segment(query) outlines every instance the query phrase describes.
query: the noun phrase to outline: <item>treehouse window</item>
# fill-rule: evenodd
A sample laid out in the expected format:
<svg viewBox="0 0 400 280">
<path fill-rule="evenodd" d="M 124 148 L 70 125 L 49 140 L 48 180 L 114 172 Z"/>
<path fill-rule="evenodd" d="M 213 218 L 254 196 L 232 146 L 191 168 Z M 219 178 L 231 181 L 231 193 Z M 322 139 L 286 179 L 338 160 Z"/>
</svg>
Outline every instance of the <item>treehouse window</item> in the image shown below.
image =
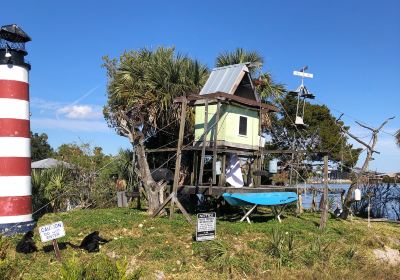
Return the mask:
<svg viewBox="0 0 400 280">
<path fill-rule="evenodd" d="M 239 135 L 243 135 L 246 136 L 247 134 L 247 117 L 240 116 L 239 125 Z"/>
</svg>

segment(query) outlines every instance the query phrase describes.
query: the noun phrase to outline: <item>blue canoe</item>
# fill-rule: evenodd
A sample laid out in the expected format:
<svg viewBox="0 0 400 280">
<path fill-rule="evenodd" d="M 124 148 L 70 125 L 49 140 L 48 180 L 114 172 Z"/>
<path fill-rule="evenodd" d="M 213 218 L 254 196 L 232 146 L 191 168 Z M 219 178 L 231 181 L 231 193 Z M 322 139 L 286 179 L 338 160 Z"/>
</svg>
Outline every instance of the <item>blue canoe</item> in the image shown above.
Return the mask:
<svg viewBox="0 0 400 280">
<path fill-rule="evenodd" d="M 272 206 L 288 204 L 297 200 L 297 194 L 294 192 L 270 192 L 266 193 L 224 193 L 223 196 L 228 203 L 233 206 L 237 206 L 256 205 L 254 204 L 265 206 Z"/>
</svg>

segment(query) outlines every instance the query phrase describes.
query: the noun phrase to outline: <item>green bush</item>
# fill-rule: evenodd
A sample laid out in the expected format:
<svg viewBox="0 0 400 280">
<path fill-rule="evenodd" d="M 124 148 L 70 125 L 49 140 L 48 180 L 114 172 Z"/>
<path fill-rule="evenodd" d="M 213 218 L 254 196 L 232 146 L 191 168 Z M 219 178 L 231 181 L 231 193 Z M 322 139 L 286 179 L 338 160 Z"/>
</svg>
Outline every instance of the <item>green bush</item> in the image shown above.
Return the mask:
<svg viewBox="0 0 400 280">
<path fill-rule="evenodd" d="M 61 270 L 61 279 L 66 280 L 130 280 L 139 279 L 141 275 L 141 270 L 137 270 L 130 274 L 127 273 L 128 268 L 128 264 L 125 258 L 124 259 L 115 261 L 108 258 L 107 256 L 100 254 L 101 255 L 96 255 L 84 266 L 79 259 L 74 256 L 63 263 Z"/>
</svg>

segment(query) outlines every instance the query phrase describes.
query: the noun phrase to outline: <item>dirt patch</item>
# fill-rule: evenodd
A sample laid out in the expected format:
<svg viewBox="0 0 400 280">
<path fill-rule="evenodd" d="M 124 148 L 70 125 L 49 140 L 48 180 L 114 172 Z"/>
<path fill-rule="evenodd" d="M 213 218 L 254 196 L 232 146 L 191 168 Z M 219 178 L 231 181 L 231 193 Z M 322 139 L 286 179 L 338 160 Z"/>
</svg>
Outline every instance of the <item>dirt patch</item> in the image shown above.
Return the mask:
<svg viewBox="0 0 400 280">
<path fill-rule="evenodd" d="M 373 252 L 377 260 L 383 262 L 387 263 L 390 265 L 395 265 L 400 264 L 400 254 L 399 250 L 391 249 L 390 247 L 384 246 L 384 248 L 382 249 L 374 249 Z"/>
</svg>

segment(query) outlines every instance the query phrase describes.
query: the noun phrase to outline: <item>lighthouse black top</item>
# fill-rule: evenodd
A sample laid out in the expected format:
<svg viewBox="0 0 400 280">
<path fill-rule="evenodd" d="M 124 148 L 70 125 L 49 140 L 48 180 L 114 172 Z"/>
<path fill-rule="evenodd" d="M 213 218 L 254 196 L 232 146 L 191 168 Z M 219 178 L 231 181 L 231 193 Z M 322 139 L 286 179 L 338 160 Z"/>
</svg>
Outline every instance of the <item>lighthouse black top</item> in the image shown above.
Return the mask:
<svg viewBox="0 0 400 280">
<path fill-rule="evenodd" d="M 21 43 L 25 43 L 31 41 L 31 39 L 29 35 L 22 30 L 19 26 L 15 24 L 10 24 L 12 25 L 5 25 L 0 28 L 0 38 L 6 40 L 10 42 Z"/>
<path fill-rule="evenodd" d="M 30 70 L 30 64 L 26 62 L 24 58 L 27 54 L 25 47 L 25 43 L 31 41 L 30 36 L 22 30 L 19 26 L 15 24 L 5 25 L 0 28 L 0 64 L 5 64 L 21 66 L 26 67 Z"/>
</svg>

